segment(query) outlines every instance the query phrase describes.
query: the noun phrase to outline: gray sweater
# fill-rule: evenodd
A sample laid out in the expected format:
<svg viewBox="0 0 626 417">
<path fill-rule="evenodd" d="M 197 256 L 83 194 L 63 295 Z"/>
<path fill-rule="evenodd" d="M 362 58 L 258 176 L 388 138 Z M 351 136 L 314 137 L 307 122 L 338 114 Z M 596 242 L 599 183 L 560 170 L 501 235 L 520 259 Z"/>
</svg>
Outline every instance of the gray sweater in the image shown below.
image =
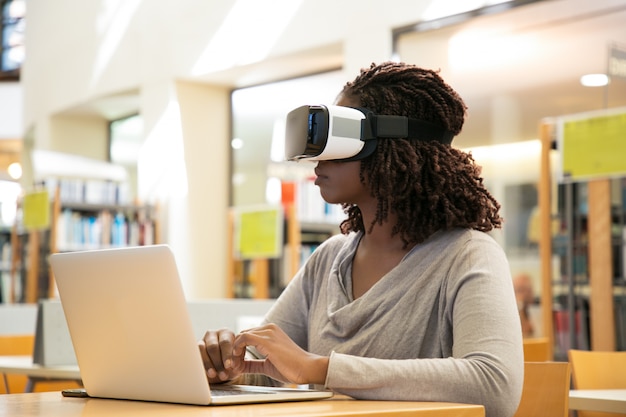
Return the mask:
<svg viewBox="0 0 626 417">
<path fill-rule="evenodd" d="M 360 399 L 434 401 L 472 403 L 485 405 L 487 417 L 510 417 L 515 413 L 521 394 L 523 378 L 523 354 L 521 329 L 508 263 L 501 247 L 487 234 L 471 230 L 456 230 L 436 233 L 427 241 L 413 248 L 398 265 L 361 297 L 354 301 L 351 288 L 351 263 L 360 239 L 360 234 L 336 235 L 322 244 L 293 279 L 264 319 L 277 324 L 302 348 L 315 354 L 331 356 L 325 385 L 328 389 Z"/>
</svg>

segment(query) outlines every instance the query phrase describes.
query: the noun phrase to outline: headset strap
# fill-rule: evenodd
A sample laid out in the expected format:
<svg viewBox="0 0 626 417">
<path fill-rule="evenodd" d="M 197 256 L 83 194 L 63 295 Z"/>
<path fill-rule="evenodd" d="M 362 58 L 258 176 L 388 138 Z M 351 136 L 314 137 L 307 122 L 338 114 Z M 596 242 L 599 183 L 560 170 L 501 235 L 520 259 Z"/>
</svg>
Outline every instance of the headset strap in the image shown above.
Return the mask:
<svg viewBox="0 0 626 417">
<path fill-rule="evenodd" d="M 366 112 L 366 118 L 361 121 L 361 140 L 368 141 L 375 139 L 386 138 L 409 138 L 421 140 L 432 140 L 449 145 L 454 137 L 453 133 L 438 125 L 426 121 L 399 116 L 391 115 L 376 115 L 370 112 Z"/>
</svg>

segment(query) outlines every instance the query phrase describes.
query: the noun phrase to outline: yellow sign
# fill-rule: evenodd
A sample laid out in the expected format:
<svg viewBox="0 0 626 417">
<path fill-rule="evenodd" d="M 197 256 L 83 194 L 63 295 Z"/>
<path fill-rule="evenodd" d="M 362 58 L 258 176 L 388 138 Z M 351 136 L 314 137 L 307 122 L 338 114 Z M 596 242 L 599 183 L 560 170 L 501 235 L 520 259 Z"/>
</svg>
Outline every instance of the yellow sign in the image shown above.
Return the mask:
<svg viewBox="0 0 626 417">
<path fill-rule="evenodd" d="M 562 168 L 564 180 L 574 180 L 616 176 L 626 174 L 626 109 L 622 109 L 622 113 L 595 115 L 577 118 L 567 119 L 562 122 L 559 148 L 562 152 Z"/>
<path fill-rule="evenodd" d="M 255 208 L 239 208 L 236 212 L 236 224 L 237 230 L 236 241 L 236 249 L 237 255 L 241 259 L 276 258 L 281 256 L 283 241 L 283 215 L 281 207 L 259 207 Z"/>
<path fill-rule="evenodd" d="M 23 199 L 23 224 L 25 228 L 29 230 L 34 229 L 44 229 L 49 227 L 50 223 L 50 207 L 48 195 L 48 191 L 36 191 L 25 195 Z"/>
</svg>

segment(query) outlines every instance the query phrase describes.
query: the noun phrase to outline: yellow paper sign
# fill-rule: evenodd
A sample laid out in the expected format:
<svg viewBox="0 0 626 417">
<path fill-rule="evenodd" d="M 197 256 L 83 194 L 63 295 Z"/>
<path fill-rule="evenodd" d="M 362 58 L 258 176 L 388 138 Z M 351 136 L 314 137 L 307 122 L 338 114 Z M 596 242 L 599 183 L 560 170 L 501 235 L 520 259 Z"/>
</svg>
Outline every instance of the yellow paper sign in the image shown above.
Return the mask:
<svg viewBox="0 0 626 417">
<path fill-rule="evenodd" d="M 237 236 L 236 251 L 239 258 L 244 259 L 273 258 L 280 257 L 282 250 L 283 238 L 282 234 L 283 228 L 283 216 L 281 207 L 260 207 L 254 208 L 238 209 L 236 217 Z"/>
<path fill-rule="evenodd" d="M 592 116 L 563 121 L 560 148 L 562 152 L 562 167 L 564 180 L 575 180 L 624 175 L 626 171 L 626 108 L 622 113 Z"/>
<path fill-rule="evenodd" d="M 45 191 L 38 191 L 30 193 L 24 196 L 23 203 L 23 224 L 25 228 L 30 230 L 35 229 L 44 229 L 49 227 L 50 223 L 50 207 L 49 203 L 48 192 L 44 190 Z"/>
</svg>

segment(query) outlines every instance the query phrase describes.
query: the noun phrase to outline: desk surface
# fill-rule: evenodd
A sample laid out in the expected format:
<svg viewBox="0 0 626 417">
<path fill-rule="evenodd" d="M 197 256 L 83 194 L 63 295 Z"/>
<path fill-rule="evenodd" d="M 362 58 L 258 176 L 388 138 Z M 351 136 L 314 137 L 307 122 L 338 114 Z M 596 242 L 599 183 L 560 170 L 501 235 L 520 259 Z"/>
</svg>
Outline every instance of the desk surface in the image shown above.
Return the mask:
<svg viewBox="0 0 626 417">
<path fill-rule="evenodd" d="M 569 396 L 569 408 L 573 410 L 583 410 L 616 413 L 626 413 L 626 389 L 615 389 L 613 390 L 571 390 Z"/>
<path fill-rule="evenodd" d="M 440 417 L 453 415 L 457 417 L 485 417 L 483 406 L 446 403 L 380 401 L 367 401 L 353 400 L 339 395 L 331 399 L 301 402 L 219 406 L 198 406 L 101 399 L 63 398 L 59 392 L 41 393 L 15 394 L 0 395 L 0 417 L 33 417 L 37 416 L 54 417 L 100 417 L 109 416 L 124 417 L 128 416 L 137 417 L 147 416 L 154 417 L 186 416 L 219 417 L 256 417 L 285 416 L 318 417 L 347 416 L 354 417 L 362 415 L 369 417 Z"/>
<path fill-rule="evenodd" d="M 26 375 L 32 378 L 45 378 L 56 379 L 81 380 L 78 365 L 54 366 L 42 366 L 34 364 L 31 356 L 0 356 L 0 374 L 17 374 Z"/>
</svg>

